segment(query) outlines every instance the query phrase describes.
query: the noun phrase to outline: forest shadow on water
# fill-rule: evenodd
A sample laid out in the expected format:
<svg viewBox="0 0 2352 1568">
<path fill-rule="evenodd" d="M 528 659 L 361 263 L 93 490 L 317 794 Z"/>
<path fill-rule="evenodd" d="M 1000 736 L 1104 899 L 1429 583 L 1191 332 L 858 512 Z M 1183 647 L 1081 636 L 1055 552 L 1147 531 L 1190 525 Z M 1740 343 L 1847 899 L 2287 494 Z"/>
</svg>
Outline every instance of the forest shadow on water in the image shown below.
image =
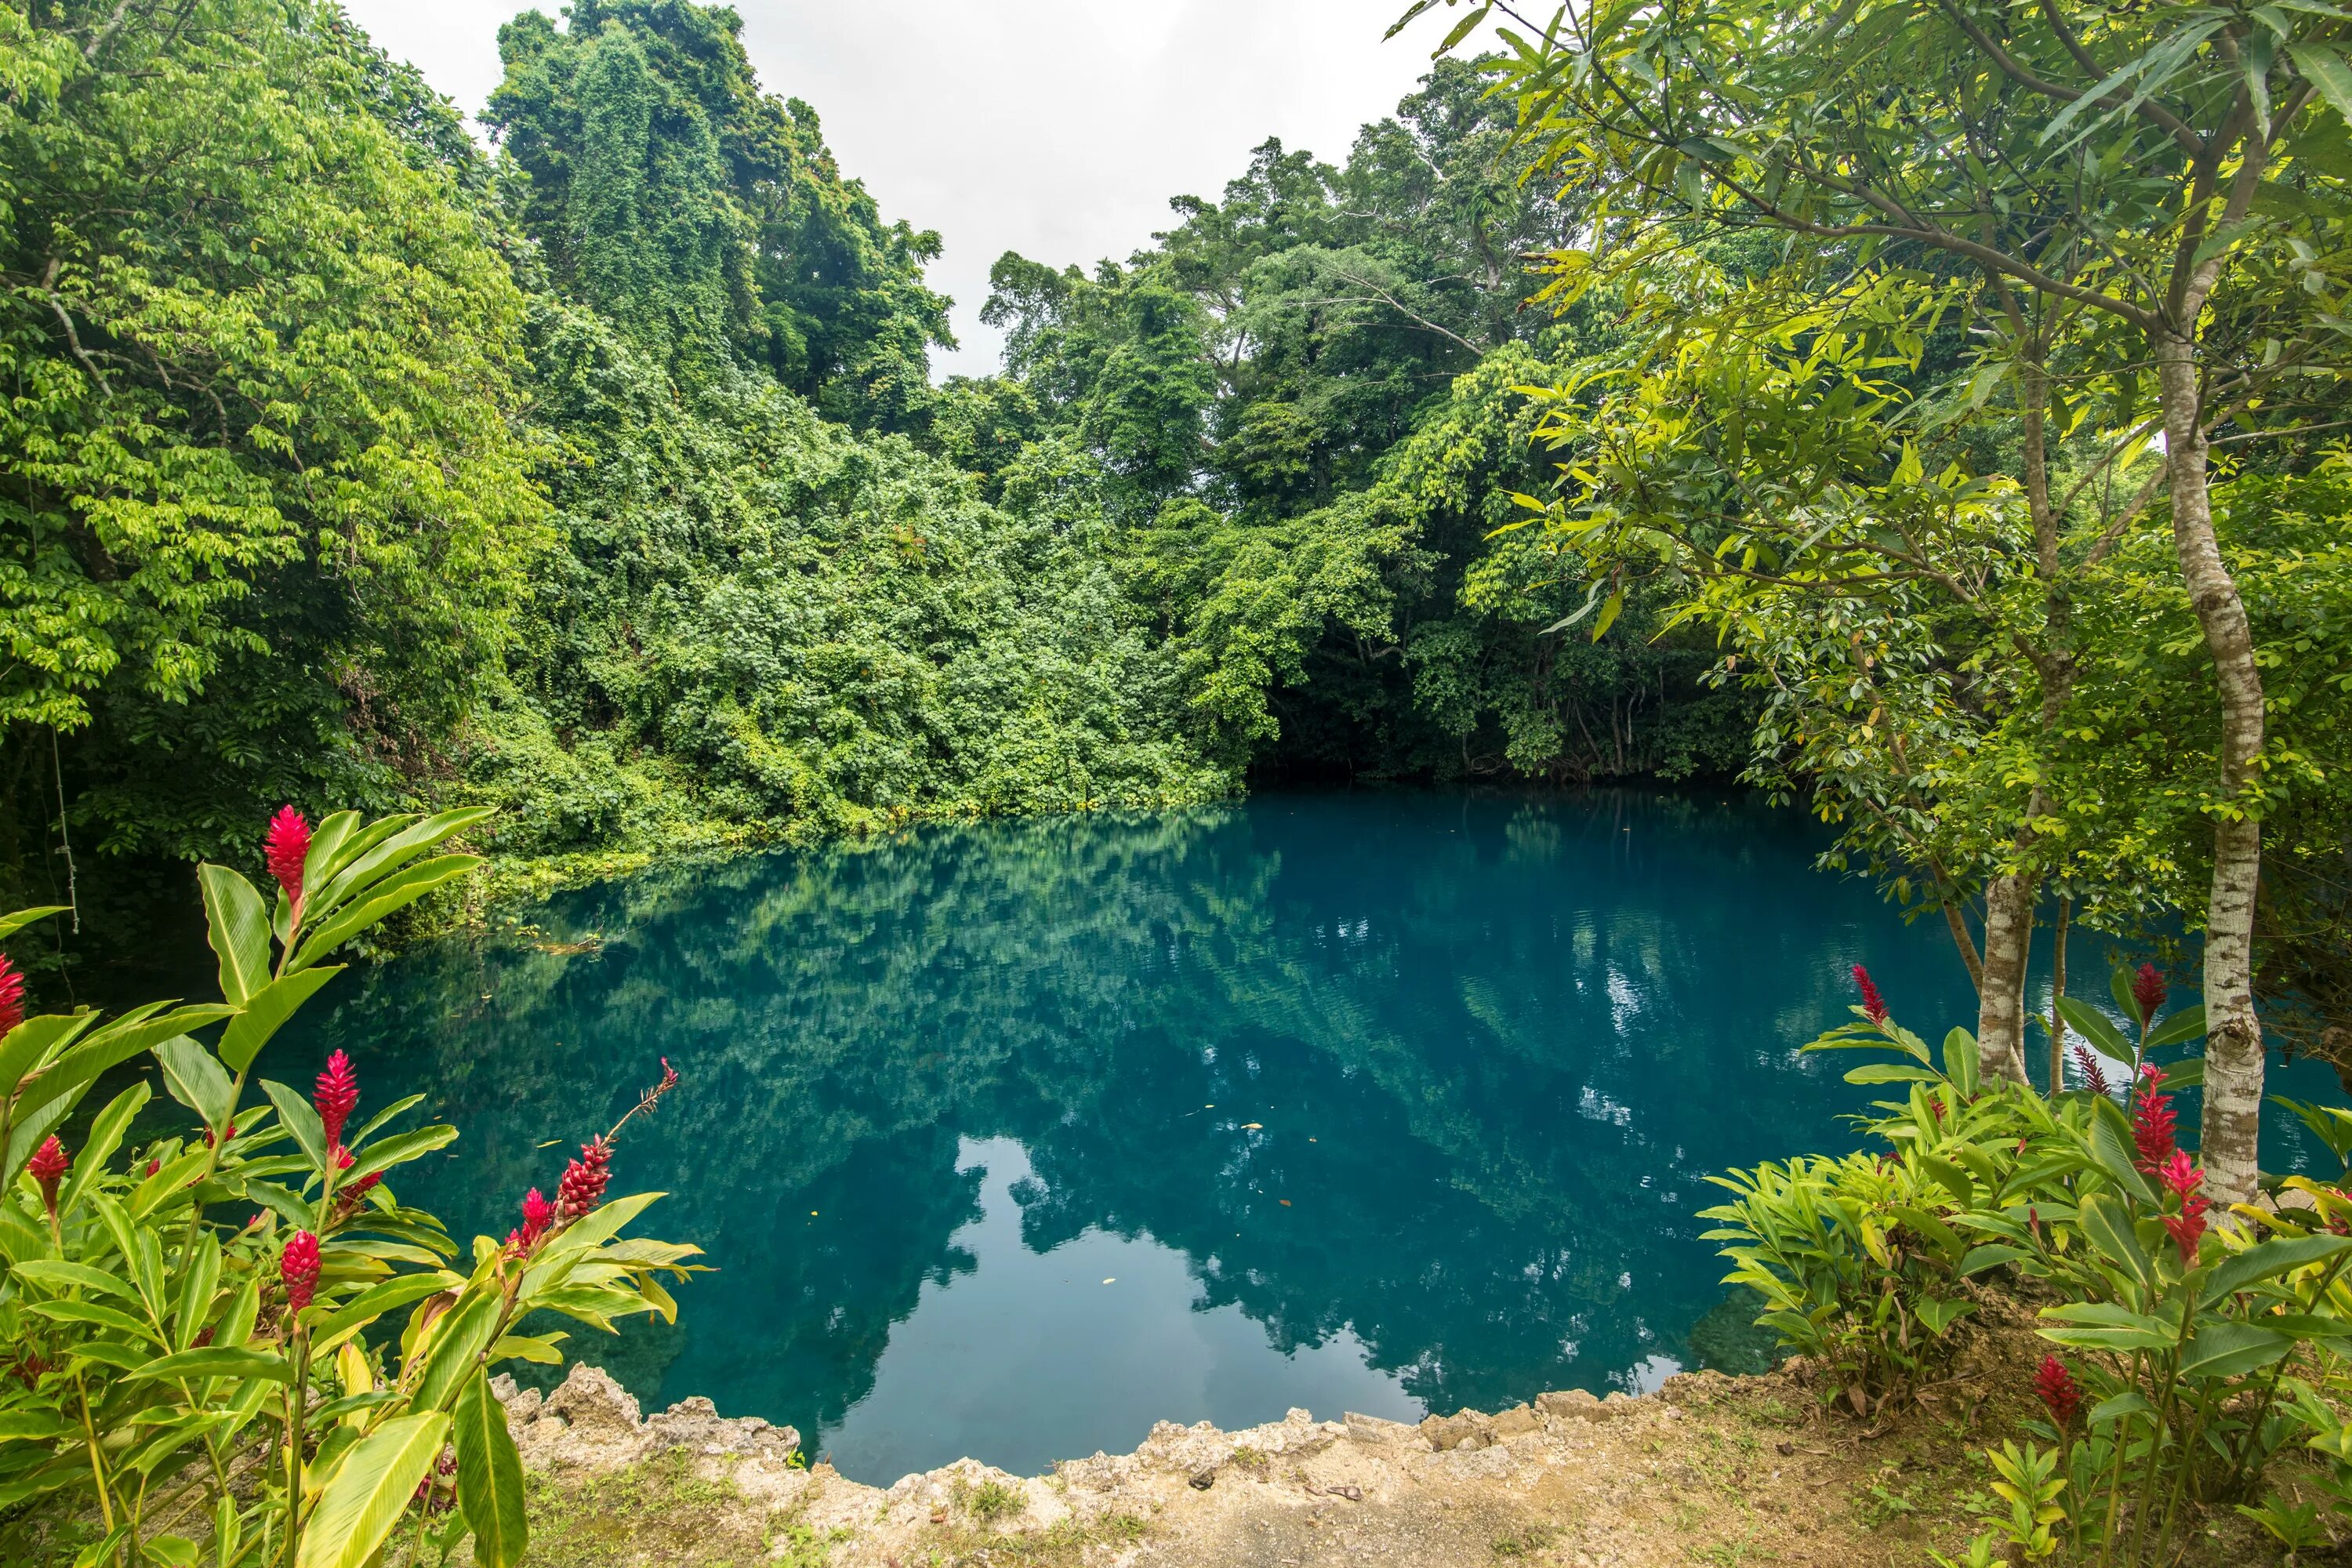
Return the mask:
<svg viewBox="0 0 2352 1568">
<path fill-rule="evenodd" d="M 790 1422 L 853 1478 L 880 1482 L 967 1454 L 1019 1471 L 1139 1440 L 1157 1418 L 1244 1426 L 1304 1405 L 1319 1416 L 1500 1407 L 1547 1388 L 1639 1389 L 1699 1360 L 1737 1363 L 1759 1350 L 1702 1233 L 1708 1172 L 1854 1141 L 1838 1119 L 1867 1100 L 1838 1077 L 1853 1058 L 1801 1056 L 1799 1046 L 1847 1014 L 1852 963 L 1867 963 L 1901 1015 L 1937 1032 L 1974 1012 L 1967 982 L 1939 927 L 1906 926 L 1865 887 L 1811 868 L 1819 837 L 1802 816 L 1713 794 L 1467 795 L 1402 792 L 1269 795 L 1230 807 L 1139 817 L 1070 816 L 973 825 L 643 876 L 554 899 L 520 941 L 451 940 L 359 974 L 272 1053 L 289 1077 L 346 1047 L 376 1104 L 415 1090 L 462 1139 L 402 1186 L 458 1230 L 504 1234 L 527 1187 L 551 1191 L 571 1145 L 613 1121 L 670 1059 L 684 1085 L 622 1142 L 615 1191 L 666 1190 L 646 1229 L 705 1247 L 717 1269 L 679 1289 L 680 1320 L 571 1342 L 653 1405 L 706 1394 L 725 1412 Z"/>
</svg>

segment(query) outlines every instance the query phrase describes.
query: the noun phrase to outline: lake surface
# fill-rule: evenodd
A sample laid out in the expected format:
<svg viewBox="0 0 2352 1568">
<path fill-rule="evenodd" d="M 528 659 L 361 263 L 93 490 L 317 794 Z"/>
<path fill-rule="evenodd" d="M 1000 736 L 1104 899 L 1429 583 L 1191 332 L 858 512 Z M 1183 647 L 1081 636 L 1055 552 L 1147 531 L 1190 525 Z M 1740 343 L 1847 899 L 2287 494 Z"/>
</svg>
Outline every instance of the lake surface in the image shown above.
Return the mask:
<svg viewBox="0 0 2352 1568">
<path fill-rule="evenodd" d="M 1502 1407 L 1549 1388 L 1647 1389 L 1677 1368 L 1759 1353 L 1698 1220 L 1710 1171 L 1855 1141 L 1840 1119 L 1869 1098 L 1839 1079 L 1855 1058 L 1800 1057 L 1797 1047 L 1848 1014 L 1851 964 L 1867 963 L 1898 1014 L 1933 1038 L 1975 1007 L 1941 924 L 1906 925 L 1864 886 L 1811 870 L 1819 833 L 1801 815 L 1709 795 L 1464 795 L 1402 792 L 1269 795 L 1233 807 L 1155 816 L 1003 822 L 649 874 L 552 900 L 520 938 L 446 942 L 340 983 L 264 1067 L 299 1083 L 338 1045 L 352 1051 L 371 1106 L 418 1090 L 462 1140 L 401 1186 L 458 1229 L 504 1234 L 527 1187 L 551 1192 L 572 1144 L 615 1121 L 669 1058 L 683 1085 L 621 1142 L 614 1192 L 667 1191 L 639 1229 L 704 1247 L 717 1270 L 677 1289 L 681 1321 L 572 1339 L 654 1408 L 691 1394 L 800 1427 L 808 1451 L 877 1484 L 967 1455 L 1026 1474 L 1062 1458 L 1132 1448 L 1157 1418 L 1244 1426 L 1304 1405 L 1320 1418 Z"/>
</svg>

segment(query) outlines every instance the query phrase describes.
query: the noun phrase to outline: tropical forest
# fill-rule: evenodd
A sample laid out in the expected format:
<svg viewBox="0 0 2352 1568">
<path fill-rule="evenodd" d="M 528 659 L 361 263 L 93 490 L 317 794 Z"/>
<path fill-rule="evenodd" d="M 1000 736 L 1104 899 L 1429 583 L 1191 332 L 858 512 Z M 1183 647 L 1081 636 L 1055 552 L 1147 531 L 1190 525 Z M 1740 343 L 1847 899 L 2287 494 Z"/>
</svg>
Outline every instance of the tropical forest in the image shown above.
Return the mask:
<svg viewBox="0 0 2352 1568">
<path fill-rule="evenodd" d="M 957 238 L 838 154 L 807 80 L 835 79 L 809 6 L 615 0 L 498 12 L 488 94 L 462 101 L 393 45 L 383 0 L 0 0 L 0 1562 L 51 1568 L 1073 1568 L 1313 1563 L 2185 1568 L 2352 1563 L 2352 13 L 2327 0 L 1291 0 L 1254 10 L 1168 0 L 1169 36 L 1309 88 L 1374 48 L 1412 89 L 1328 147 L 1268 133 L 1290 104 L 1248 101 L 1219 186 L 1171 190 L 1114 255 L 1003 249 L 978 300 L 942 282 Z M 927 102 L 919 7 L 815 8 L 891 81 L 890 136 L 973 141 L 1013 185 L 1067 153 Z M 954 8 L 1054 85 L 1083 4 Z M 1170 54 L 1127 83 L 1220 96 Z"/>
</svg>

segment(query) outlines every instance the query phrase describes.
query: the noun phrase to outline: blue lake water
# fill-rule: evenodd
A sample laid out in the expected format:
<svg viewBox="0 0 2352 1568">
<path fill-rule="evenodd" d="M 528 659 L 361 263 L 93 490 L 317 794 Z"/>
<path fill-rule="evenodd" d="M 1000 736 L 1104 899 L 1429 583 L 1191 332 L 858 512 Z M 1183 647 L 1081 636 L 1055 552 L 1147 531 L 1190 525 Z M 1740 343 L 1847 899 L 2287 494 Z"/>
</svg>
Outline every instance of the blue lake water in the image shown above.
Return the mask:
<svg viewBox="0 0 2352 1568">
<path fill-rule="evenodd" d="M 1940 923 L 1907 926 L 1866 887 L 1812 870 L 1819 832 L 1800 815 L 1713 795 L 1473 795 L 1404 792 L 1268 795 L 1225 809 L 986 824 L 646 874 L 537 906 L 523 933 L 446 942 L 339 982 L 264 1066 L 300 1082 L 334 1047 L 352 1052 L 373 1105 L 417 1090 L 463 1137 L 401 1187 L 460 1226 L 503 1235 L 526 1188 L 551 1191 L 572 1145 L 613 1121 L 670 1058 L 684 1084 L 622 1141 L 614 1191 L 667 1191 L 640 1230 L 703 1246 L 717 1270 L 679 1288 L 680 1321 L 572 1340 L 653 1407 L 692 1394 L 800 1427 L 809 1451 L 876 1483 L 967 1455 L 1018 1471 L 1139 1442 L 1157 1418 L 1247 1426 L 1301 1405 L 1319 1416 L 1500 1407 L 1548 1388 L 1645 1389 L 1680 1367 L 1757 1354 L 1698 1219 L 1709 1171 L 1855 1142 L 1842 1120 L 1869 1098 L 1839 1079 L 1853 1057 L 1801 1057 L 1800 1045 L 1848 1014 L 1851 964 L 1867 963 L 1898 1014 L 1932 1037 L 1973 1016 L 1973 998 Z M 2298 1067 L 2297 1092 L 2330 1093 L 2333 1077 Z M 2293 1132 L 2278 1128 L 2271 1164 L 2302 1158 Z M 2077 942 L 2075 972 L 2100 972 L 2095 944 Z"/>
</svg>

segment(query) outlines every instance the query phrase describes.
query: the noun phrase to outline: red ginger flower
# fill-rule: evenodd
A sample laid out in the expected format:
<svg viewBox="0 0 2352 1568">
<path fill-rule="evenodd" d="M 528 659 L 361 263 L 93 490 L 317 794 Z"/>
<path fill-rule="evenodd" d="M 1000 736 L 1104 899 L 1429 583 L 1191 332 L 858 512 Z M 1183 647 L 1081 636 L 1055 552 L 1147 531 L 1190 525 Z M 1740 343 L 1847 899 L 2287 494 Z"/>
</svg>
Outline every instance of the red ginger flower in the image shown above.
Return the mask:
<svg viewBox="0 0 2352 1568">
<path fill-rule="evenodd" d="M 53 1217 L 56 1214 L 58 1187 L 69 1166 L 68 1156 L 58 1139 L 51 1133 L 32 1157 L 27 1167 L 38 1184 L 47 1211 Z"/>
<path fill-rule="evenodd" d="M 2048 1410 L 2055 1425 L 2062 1428 L 2067 1426 L 2078 1409 L 2084 1396 L 2082 1388 L 2058 1357 L 2051 1353 L 2043 1358 L 2033 1381 L 2034 1391 Z"/>
<path fill-rule="evenodd" d="M 2131 982 L 2131 994 L 2141 1013 L 2140 1024 L 2143 1029 L 2148 1026 L 2156 1012 L 2167 998 L 2168 987 L 2162 976 L 2152 963 L 2142 963 Z"/>
<path fill-rule="evenodd" d="M 2132 1115 L 2134 1138 L 2138 1156 L 2137 1165 L 2144 1173 L 2154 1174 L 2176 1151 L 2177 1114 L 2168 1097 L 2157 1089 L 2163 1078 L 2162 1069 L 2150 1063 L 2142 1067 L 2134 1100 Z"/>
<path fill-rule="evenodd" d="M 5 955 L 0 955 L 0 1036 L 12 1031 L 23 1022 L 26 1012 L 25 994 L 26 986 L 24 976 Z"/>
<path fill-rule="evenodd" d="M 280 884 L 289 900 L 299 901 L 303 889 L 303 871 L 313 832 L 306 819 L 289 805 L 282 807 L 269 822 L 265 837 L 264 852 L 268 871 Z"/>
<path fill-rule="evenodd" d="M 330 1057 L 326 1068 L 316 1079 L 314 1104 L 320 1120 L 326 1142 L 331 1148 L 340 1148 L 341 1134 L 360 1097 L 356 1078 L 345 1054 L 340 1048 Z"/>
<path fill-rule="evenodd" d="M 610 1179 L 609 1164 L 611 1146 L 601 1134 L 582 1147 L 581 1158 L 571 1161 L 560 1183 L 556 1206 L 558 1216 L 567 1221 L 584 1215 L 597 1205 Z"/>
<path fill-rule="evenodd" d="M 2186 1152 L 2175 1149 L 2157 1173 L 2165 1188 L 2180 1199 L 2180 1215 L 2162 1216 L 2162 1222 L 2177 1244 L 2184 1268 L 2195 1264 L 2199 1244 L 2209 1224 L 2204 1216 L 2210 1205 L 2200 1191 L 2204 1175 Z"/>
<path fill-rule="evenodd" d="M 286 1243 L 281 1252 L 280 1275 L 287 1291 L 289 1311 L 298 1312 L 310 1304 L 320 1272 L 320 1245 L 317 1237 L 308 1231 L 297 1231 Z"/>
<path fill-rule="evenodd" d="M 2111 1089 L 2097 1058 L 2085 1045 L 2077 1042 L 2071 1048 L 2072 1055 L 2086 1087 L 2105 1099 L 2111 1094 Z"/>
<path fill-rule="evenodd" d="M 1881 994 L 1864 965 L 1856 963 L 1852 968 L 1852 973 L 1861 994 L 1861 1005 L 1865 1015 L 1874 1026 L 1884 1027 L 1890 1016 Z"/>
<path fill-rule="evenodd" d="M 555 1217 L 555 1210 L 537 1188 L 533 1188 L 528 1194 L 522 1204 L 523 1225 L 510 1233 L 508 1241 L 508 1249 L 519 1255 L 526 1255 L 533 1250 L 551 1226 Z"/>
</svg>

